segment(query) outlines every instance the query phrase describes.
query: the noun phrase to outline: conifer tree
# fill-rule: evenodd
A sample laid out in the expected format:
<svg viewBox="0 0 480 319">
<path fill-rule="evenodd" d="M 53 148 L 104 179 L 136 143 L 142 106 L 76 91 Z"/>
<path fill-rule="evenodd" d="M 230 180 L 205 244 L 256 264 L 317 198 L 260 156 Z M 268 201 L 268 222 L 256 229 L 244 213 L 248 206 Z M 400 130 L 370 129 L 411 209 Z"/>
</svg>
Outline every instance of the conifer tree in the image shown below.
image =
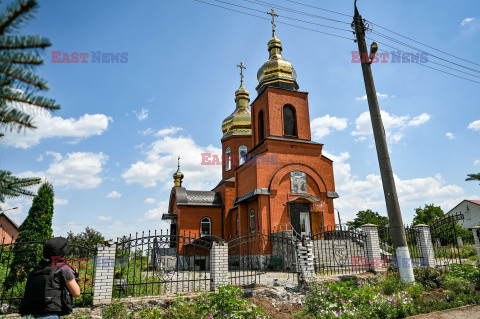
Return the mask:
<svg viewBox="0 0 480 319">
<path fill-rule="evenodd" d="M 5 281 L 5 288 L 8 289 L 12 287 L 14 282 L 20 282 L 25 279 L 30 271 L 42 260 L 43 244 L 52 237 L 52 222 L 54 206 L 54 193 L 53 186 L 49 183 L 45 181 L 40 187 L 37 194 L 34 198 L 30 209 L 26 218 L 19 228 L 19 235 L 15 242 L 12 253 L 13 257 L 10 267 L 10 271 L 8 276 Z"/>
<path fill-rule="evenodd" d="M 34 17 L 34 13 L 38 8 L 38 2 L 34 0 L 14 0 L 0 9 L 0 130 L 11 130 L 34 129 L 33 115 L 40 111 L 48 112 L 59 108 L 55 101 L 37 94 L 48 90 L 47 82 L 35 73 L 36 69 L 43 64 L 42 54 L 51 44 L 47 38 L 36 35 L 19 35 L 18 30 Z M 33 195 L 24 188 L 41 182 L 38 178 L 18 179 L 9 172 L 0 170 L 0 202 L 4 202 L 4 196 Z M 4 135 L 0 133 L 0 138 Z"/>
</svg>

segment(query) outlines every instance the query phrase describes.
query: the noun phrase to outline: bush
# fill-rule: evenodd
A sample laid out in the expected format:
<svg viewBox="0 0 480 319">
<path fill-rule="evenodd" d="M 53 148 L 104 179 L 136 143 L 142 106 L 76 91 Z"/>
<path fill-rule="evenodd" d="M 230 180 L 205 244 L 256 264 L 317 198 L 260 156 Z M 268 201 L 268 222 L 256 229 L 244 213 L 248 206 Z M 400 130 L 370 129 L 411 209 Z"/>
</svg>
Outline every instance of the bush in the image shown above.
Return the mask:
<svg viewBox="0 0 480 319">
<path fill-rule="evenodd" d="M 414 268 L 414 273 L 416 282 L 420 283 L 422 285 L 427 289 L 435 289 L 441 287 L 443 278 L 445 271 L 440 269 L 430 268 Z"/>
<path fill-rule="evenodd" d="M 117 300 L 115 300 L 106 308 L 102 310 L 102 318 L 105 319 L 122 319 L 127 317 L 127 311 L 125 307 L 125 304 Z"/>
<path fill-rule="evenodd" d="M 443 286 L 449 291 L 453 292 L 456 295 L 464 294 L 468 294 L 474 291 L 475 287 L 469 280 L 463 278 L 457 277 L 447 277 L 443 282 Z"/>
</svg>

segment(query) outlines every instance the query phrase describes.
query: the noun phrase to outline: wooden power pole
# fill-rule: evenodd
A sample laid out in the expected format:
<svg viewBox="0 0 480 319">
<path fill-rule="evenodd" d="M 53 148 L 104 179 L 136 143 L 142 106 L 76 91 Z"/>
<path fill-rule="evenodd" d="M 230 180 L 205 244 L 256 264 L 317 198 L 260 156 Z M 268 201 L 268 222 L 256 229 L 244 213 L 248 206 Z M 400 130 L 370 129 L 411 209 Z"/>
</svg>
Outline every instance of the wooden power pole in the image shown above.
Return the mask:
<svg viewBox="0 0 480 319">
<path fill-rule="evenodd" d="M 374 83 L 371 67 L 371 63 L 378 48 L 378 44 L 374 42 L 371 47 L 370 56 L 369 56 L 365 39 L 365 33 L 366 29 L 364 21 L 358 11 L 355 0 L 355 9 L 354 20 L 352 24 L 354 28 L 358 46 L 367 97 L 379 164 L 387 209 L 394 247 L 396 255 L 396 259 L 400 274 L 402 280 L 407 282 L 414 281 L 414 277 L 412 265 L 406 239 L 405 231 L 398 199 L 387 143 Z"/>
</svg>

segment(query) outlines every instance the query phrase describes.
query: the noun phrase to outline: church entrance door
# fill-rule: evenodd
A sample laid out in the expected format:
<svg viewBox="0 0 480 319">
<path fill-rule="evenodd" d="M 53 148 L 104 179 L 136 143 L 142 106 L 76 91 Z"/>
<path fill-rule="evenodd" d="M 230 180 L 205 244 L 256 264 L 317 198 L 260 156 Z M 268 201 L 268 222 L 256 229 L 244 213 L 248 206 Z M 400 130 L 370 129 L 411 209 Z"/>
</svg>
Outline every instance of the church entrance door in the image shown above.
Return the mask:
<svg viewBox="0 0 480 319">
<path fill-rule="evenodd" d="M 311 234 L 310 210 L 310 205 L 305 203 L 290 203 L 290 212 L 291 224 L 295 234 L 300 237 L 307 236 Z"/>
</svg>

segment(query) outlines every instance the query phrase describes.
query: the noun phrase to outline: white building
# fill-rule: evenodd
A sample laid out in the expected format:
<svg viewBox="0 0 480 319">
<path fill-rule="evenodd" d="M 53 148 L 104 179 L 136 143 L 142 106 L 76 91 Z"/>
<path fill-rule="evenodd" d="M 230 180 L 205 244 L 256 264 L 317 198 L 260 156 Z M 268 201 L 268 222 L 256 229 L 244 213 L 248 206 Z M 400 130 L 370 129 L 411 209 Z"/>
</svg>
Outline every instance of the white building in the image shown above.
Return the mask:
<svg viewBox="0 0 480 319">
<path fill-rule="evenodd" d="M 465 219 L 457 221 L 459 225 L 465 228 L 471 228 L 480 225 L 480 200 L 464 200 L 461 202 L 448 212 L 446 215 L 463 214 Z"/>
</svg>

